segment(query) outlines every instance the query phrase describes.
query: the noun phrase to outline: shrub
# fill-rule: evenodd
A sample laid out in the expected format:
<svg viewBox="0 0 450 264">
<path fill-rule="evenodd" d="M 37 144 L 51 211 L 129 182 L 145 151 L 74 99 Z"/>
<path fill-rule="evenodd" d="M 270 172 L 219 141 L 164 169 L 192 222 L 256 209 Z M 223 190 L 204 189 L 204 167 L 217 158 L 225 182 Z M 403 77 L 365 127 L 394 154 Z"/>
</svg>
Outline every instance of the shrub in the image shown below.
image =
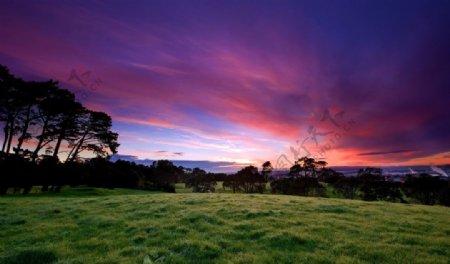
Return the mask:
<svg viewBox="0 0 450 264">
<path fill-rule="evenodd" d="M 290 177 L 286 178 L 283 178 L 271 181 L 271 185 L 272 193 L 276 193 L 292 195 L 313 196 L 323 196 L 324 192 L 324 188 L 319 182 L 317 178 L 309 177 Z"/>
</svg>

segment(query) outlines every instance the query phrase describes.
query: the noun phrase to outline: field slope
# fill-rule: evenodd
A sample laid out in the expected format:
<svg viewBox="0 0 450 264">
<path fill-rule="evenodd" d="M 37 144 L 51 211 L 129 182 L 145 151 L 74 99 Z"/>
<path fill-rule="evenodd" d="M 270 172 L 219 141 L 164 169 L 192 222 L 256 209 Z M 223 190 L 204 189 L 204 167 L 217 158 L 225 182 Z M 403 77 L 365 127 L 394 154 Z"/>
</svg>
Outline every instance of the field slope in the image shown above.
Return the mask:
<svg viewBox="0 0 450 264">
<path fill-rule="evenodd" d="M 0 197 L 0 263 L 143 263 L 146 257 L 145 263 L 450 263 L 450 209 L 444 207 L 355 201 L 347 200 L 270 195 L 223 194 L 175 194 L 151 193 L 117 190 L 105 190 L 85 188 L 67 192 L 74 195 L 34 195 L 23 197 Z M 82 197 L 75 196 L 78 190 Z"/>
</svg>

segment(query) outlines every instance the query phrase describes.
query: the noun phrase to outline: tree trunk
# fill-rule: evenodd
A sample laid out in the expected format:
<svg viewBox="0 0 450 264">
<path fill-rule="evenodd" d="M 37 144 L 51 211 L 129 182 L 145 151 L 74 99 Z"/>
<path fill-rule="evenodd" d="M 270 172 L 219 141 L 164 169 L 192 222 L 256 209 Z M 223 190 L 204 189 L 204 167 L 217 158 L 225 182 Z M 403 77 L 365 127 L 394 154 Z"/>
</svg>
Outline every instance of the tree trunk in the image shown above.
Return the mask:
<svg viewBox="0 0 450 264">
<path fill-rule="evenodd" d="M 54 150 L 53 157 L 56 158 L 58 157 L 58 153 L 63 139 L 64 137 L 64 132 L 62 132 L 58 138 L 57 143 Z"/>
<path fill-rule="evenodd" d="M 70 155 L 72 152 L 72 150 L 69 154 L 68 159 L 67 157 L 68 161 L 70 158 L 70 161 L 74 161 L 76 157 L 79 153 L 81 151 L 79 151 L 84 142 L 85 139 L 88 132 L 88 130 L 86 130 L 82 137 L 76 146 L 74 151 L 73 150 L 73 154 L 71 158 Z"/>
<path fill-rule="evenodd" d="M 6 152 L 9 153 L 10 151 L 12 140 L 14 132 L 14 122 L 11 122 L 9 129 L 9 134 L 8 132 L 9 136 L 7 146 Z"/>
<path fill-rule="evenodd" d="M 17 146 L 16 151 L 15 150 L 16 155 L 20 153 L 19 152 L 25 139 L 25 137 L 27 133 L 28 128 L 31 121 L 30 117 L 31 111 L 31 105 L 30 105 L 27 110 L 27 115 L 24 124 L 24 128 L 23 128 L 21 136 L 18 138 L 18 142 Z"/>
<path fill-rule="evenodd" d="M 74 153 L 75 149 L 76 147 L 77 149 L 78 144 L 78 143 L 74 146 L 73 147 L 69 153 L 66 158 L 66 162 L 69 162 L 67 161 L 71 160 L 72 153 Z"/>
<path fill-rule="evenodd" d="M 61 129 L 60 135 L 59 136 L 57 140 L 56 147 L 55 145 L 53 156 L 54 158 L 58 158 L 59 148 L 60 150 L 61 144 L 62 142 L 65 137 L 66 132 L 66 128 L 64 125 Z M 64 123 L 62 124 L 64 124 L 67 122 L 63 121 Z"/>
<path fill-rule="evenodd" d="M 2 152 L 5 152 L 7 143 L 9 136 L 9 121 L 7 121 L 3 130 L 4 130 L 4 139 L 2 147 Z"/>
<path fill-rule="evenodd" d="M 36 159 L 40 150 L 41 150 L 43 141 L 44 141 L 44 136 L 47 131 L 48 121 L 49 120 L 46 120 L 43 126 L 41 135 L 39 136 L 39 140 L 37 145 L 33 153 L 32 160 L 34 163 Z"/>
</svg>

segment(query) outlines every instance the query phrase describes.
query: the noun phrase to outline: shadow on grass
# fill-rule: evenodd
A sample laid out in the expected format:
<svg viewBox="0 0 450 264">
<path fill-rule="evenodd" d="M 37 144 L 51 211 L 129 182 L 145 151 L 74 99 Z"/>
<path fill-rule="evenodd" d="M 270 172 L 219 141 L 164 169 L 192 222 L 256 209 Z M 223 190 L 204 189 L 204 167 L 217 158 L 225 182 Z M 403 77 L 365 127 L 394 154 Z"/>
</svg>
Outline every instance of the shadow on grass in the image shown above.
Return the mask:
<svg viewBox="0 0 450 264">
<path fill-rule="evenodd" d="M 341 214 L 349 213 L 353 212 L 349 209 L 345 207 L 333 205 L 321 205 L 317 207 L 317 211 L 324 213 L 330 213 Z"/>
<path fill-rule="evenodd" d="M 277 250 L 294 251 L 312 251 L 315 249 L 316 245 L 315 241 L 301 238 L 297 236 L 288 233 L 284 233 L 282 234 L 270 237 L 267 238 L 267 243 L 270 248 L 279 249 Z"/>
<path fill-rule="evenodd" d="M 1 263 L 6 264 L 21 264 L 25 263 L 30 264 L 47 264 L 56 262 L 58 259 L 57 255 L 53 252 L 48 250 L 38 249 L 34 249 L 32 250 L 27 250 L 21 251 L 15 254 L 0 260 Z"/>
<path fill-rule="evenodd" d="M 132 189 L 116 188 L 109 189 L 107 188 L 99 188 L 84 186 L 73 187 L 65 186 L 62 187 L 60 192 L 41 192 L 41 187 L 35 185 L 30 193 L 25 195 L 18 193 L 10 193 L 1 196 L 6 197 L 65 197 L 69 198 L 76 197 L 74 198 L 85 197 L 112 196 L 117 195 L 133 195 L 152 194 L 163 193 L 159 191 L 152 191 Z"/>
</svg>

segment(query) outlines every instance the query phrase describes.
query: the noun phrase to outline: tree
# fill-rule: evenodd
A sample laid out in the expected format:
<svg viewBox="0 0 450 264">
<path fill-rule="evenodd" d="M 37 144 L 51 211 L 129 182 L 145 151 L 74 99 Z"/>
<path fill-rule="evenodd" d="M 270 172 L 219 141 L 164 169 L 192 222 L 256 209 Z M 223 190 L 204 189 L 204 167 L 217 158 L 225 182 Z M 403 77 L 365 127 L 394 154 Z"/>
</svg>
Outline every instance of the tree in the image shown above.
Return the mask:
<svg viewBox="0 0 450 264">
<path fill-rule="evenodd" d="M 342 177 L 330 185 L 334 186 L 333 187 L 336 194 L 339 194 L 346 198 L 353 199 L 357 198 L 357 196 L 359 188 L 359 182 L 357 178 L 355 177 Z"/>
<path fill-rule="evenodd" d="M 240 182 L 237 174 L 232 174 L 227 176 L 226 176 L 224 180 L 223 181 L 223 188 L 230 188 L 235 194 L 235 192 L 240 190 Z"/>
<path fill-rule="evenodd" d="M 307 176 L 313 177 L 316 177 L 316 174 L 317 164 L 314 158 L 303 157 L 303 166 L 305 174 L 305 178 Z"/>
<path fill-rule="evenodd" d="M 291 195 L 314 196 L 323 196 L 324 192 L 324 187 L 318 182 L 317 178 L 311 177 L 289 177 L 287 178 L 283 178 L 271 181 L 271 185 L 272 193 L 277 193 Z"/>
<path fill-rule="evenodd" d="M 23 104 L 21 98 L 23 86 L 24 82 L 20 79 L 9 73 L 8 68 L 0 65 L 0 122 L 4 122 L 4 140 L 2 146 L 2 152 L 9 153 L 11 148 L 12 140 L 14 136 L 18 131 L 17 123 L 17 119 L 22 109 Z"/>
<path fill-rule="evenodd" d="M 32 155 L 32 160 L 35 161 L 38 156 L 40 151 L 45 147 L 49 147 L 51 142 L 57 139 L 58 135 L 58 129 L 62 114 L 65 110 L 65 105 L 72 105 L 74 100 L 74 95 L 67 90 L 58 88 L 57 82 L 48 82 L 45 88 L 45 92 L 47 95 L 43 100 L 39 102 L 38 109 L 38 116 L 37 121 L 40 132 L 36 137 L 37 141 L 35 148 Z"/>
<path fill-rule="evenodd" d="M 225 188 L 231 188 L 234 192 L 238 191 L 242 191 L 248 193 L 263 193 L 266 187 L 267 180 L 265 175 L 259 173 L 257 168 L 254 166 L 248 166 L 243 168 L 236 173 L 229 175 L 224 179 L 223 186 Z"/>
<path fill-rule="evenodd" d="M 302 170 L 303 172 L 303 168 L 301 164 L 300 164 L 296 161 L 294 165 L 291 167 L 288 175 L 291 177 L 300 177 L 301 175 Z"/>
<path fill-rule="evenodd" d="M 157 160 L 159 161 L 154 161 L 151 167 L 152 172 L 152 176 L 151 181 L 157 185 L 154 187 L 165 189 L 166 191 L 175 192 L 175 188 L 174 184 L 177 182 L 179 177 L 184 173 L 182 168 L 175 166 L 171 161 L 165 160 Z"/>
<path fill-rule="evenodd" d="M 356 178 L 361 196 L 362 199 L 369 201 L 383 200 L 395 202 L 396 201 L 404 202 L 403 195 L 400 190 L 399 184 L 392 182 L 386 181 L 383 175 L 382 169 L 378 168 L 368 167 L 369 168 L 360 169 Z"/>
<path fill-rule="evenodd" d="M 325 169 L 325 167 L 329 164 L 325 161 L 317 161 L 316 164 L 320 169 Z"/>
<path fill-rule="evenodd" d="M 419 174 L 421 175 L 413 176 L 411 175 L 407 177 L 406 181 L 404 182 L 403 189 L 406 195 L 415 199 L 421 203 L 428 205 L 432 205 L 438 203 L 445 189 L 448 185 L 448 182 L 445 181 L 427 174 Z"/>
<path fill-rule="evenodd" d="M 367 181 L 362 183 L 360 188 L 362 195 L 362 199 L 368 201 L 374 201 L 381 200 L 395 202 L 399 201 L 400 202 L 404 202 L 403 195 L 400 190 L 398 183 L 385 181 Z"/>
<path fill-rule="evenodd" d="M 310 158 L 305 156 L 298 159 L 292 167 L 291 167 L 287 177 L 282 178 L 271 181 L 271 187 L 273 193 L 277 193 L 293 195 L 314 196 L 324 196 L 324 187 L 320 183 L 317 176 L 318 168 L 320 168 L 319 173 L 324 170 L 327 163 L 323 161 L 317 161 L 313 158 Z"/>
<path fill-rule="evenodd" d="M 209 192 L 213 192 L 215 191 L 215 187 L 217 184 L 214 178 L 214 175 L 203 170 L 198 168 L 194 168 L 190 174 L 186 182 L 186 187 L 191 187 L 193 188 L 193 192 L 202 192 L 200 193 Z"/>
<path fill-rule="evenodd" d="M 4 193 L 8 188 L 13 187 L 16 191 L 21 188 L 27 193 L 34 184 L 42 185 L 44 190 L 52 183 L 53 189 L 57 191 L 63 182 L 68 182 L 64 177 L 70 174 L 74 182 L 80 181 L 79 177 L 71 174 L 71 172 L 82 171 L 75 168 L 81 168 L 79 164 L 75 162 L 82 151 L 91 151 L 98 157 L 103 157 L 116 153 L 119 145 L 117 141 L 118 134 L 111 131 L 112 119 L 105 113 L 92 111 L 85 108 L 77 101 L 73 93 L 59 87 L 57 82 L 51 80 L 44 82 L 25 81 L 10 74 L 7 67 L 0 65 L 0 121 L 3 125 L 4 138 L 0 158 L 0 165 L 10 174 L 0 180 L 0 193 Z M 60 150 L 67 145 L 72 148 L 68 156 L 68 163 L 63 166 L 59 161 Z M 98 160 L 97 165 L 101 167 L 115 169 L 109 162 Z M 108 180 L 114 183 L 118 174 L 114 172 Z M 10 154 L 12 147 L 15 155 Z M 44 148 L 46 155 L 42 155 Z M 18 145 L 13 147 L 13 143 Z M 29 176 L 35 174 L 33 178 Z"/>
<path fill-rule="evenodd" d="M 99 157 L 105 157 L 108 153 L 108 149 L 111 154 L 115 154 L 119 145 L 117 142 L 118 134 L 111 131 L 112 123 L 111 117 L 105 113 L 92 111 L 85 109 L 83 111 L 79 116 L 77 123 L 76 133 L 77 137 L 73 140 L 71 140 L 69 146 L 72 148 L 67 157 L 67 160 L 72 161 L 76 160 L 81 152 L 85 150 L 92 151 Z"/>
<path fill-rule="evenodd" d="M 76 140 L 78 133 L 78 122 L 85 111 L 85 109 L 80 103 L 75 101 L 73 94 L 69 95 L 66 99 L 66 104 L 64 108 L 60 110 L 56 124 L 53 131 L 53 135 L 56 139 L 56 144 L 53 151 L 53 157 L 58 158 L 59 151 L 63 141 L 65 140 L 69 142 Z"/>
<path fill-rule="evenodd" d="M 42 191 L 45 192 L 49 190 L 49 186 L 51 185 L 55 186 L 50 190 L 57 192 L 59 191 L 62 185 L 60 181 L 57 184 L 58 178 L 58 172 L 59 160 L 50 155 L 44 155 L 40 161 L 39 163 L 41 186 L 42 184 Z M 54 187 L 57 186 L 59 187 Z"/>
<path fill-rule="evenodd" d="M 272 166 L 270 161 L 267 161 L 262 164 L 262 169 L 261 174 L 264 178 L 267 182 L 268 180 L 270 175 L 273 170 L 273 166 Z"/>
<path fill-rule="evenodd" d="M 346 176 L 343 175 L 343 174 L 332 169 L 328 168 L 321 168 L 319 172 L 317 173 L 317 177 L 319 180 L 319 181 L 327 183 L 332 184 L 336 182 L 340 179 Z"/>
<path fill-rule="evenodd" d="M 25 151 L 22 149 L 23 143 L 31 139 L 33 135 L 30 132 L 30 128 L 38 124 L 39 116 L 39 108 L 40 102 L 46 99 L 47 93 L 47 86 L 53 85 L 54 81 L 50 81 L 46 82 L 23 82 L 22 94 L 20 94 L 21 98 L 22 109 L 19 113 L 17 118 L 18 124 L 17 124 L 19 135 L 17 141 L 17 145 L 14 150 L 16 154 L 24 153 Z"/>
<path fill-rule="evenodd" d="M 306 157 L 299 158 L 295 163 L 290 169 L 289 176 L 298 177 L 317 177 L 318 168 L 320 169 L 324 169 L 327 164 L 327 162 L 323 161 L 317 161 L 313 158 L 311 158 L 304 156 Z"/>
<path fill-rule="evenodd" d="M 448 181 L 447 185 L 442 189 L 440 193 L 439 204 L 446 206 L 450 206 L 450 181 Z"/>
<path fill-rule="evenodd" d="M 259 173 L 257 168 L 253 166 L 247 166 L 236 173 L 236 176 L 239 183 L 239 185 L 243 190 L 244 192 L 249 193 L 257 193 L 255 192 L 263 193 L 265 189 L 265 186 L 267 182 L 264 176 Z"/>
</svg>

